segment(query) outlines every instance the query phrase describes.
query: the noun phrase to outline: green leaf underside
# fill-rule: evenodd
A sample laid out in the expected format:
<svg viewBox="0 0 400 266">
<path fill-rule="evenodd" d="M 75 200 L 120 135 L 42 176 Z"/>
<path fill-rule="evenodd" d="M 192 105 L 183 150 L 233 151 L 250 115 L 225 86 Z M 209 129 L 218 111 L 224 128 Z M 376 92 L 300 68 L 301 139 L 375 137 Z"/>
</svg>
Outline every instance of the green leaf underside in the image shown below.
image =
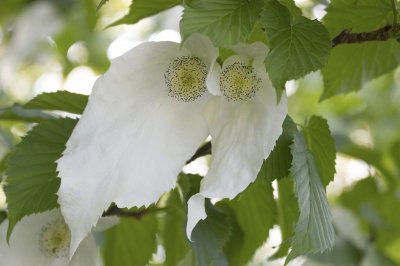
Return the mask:
<svg viewBox="0 0 400 266">
<path fill-rule="evenodd" d="M 332 223 L 332 219 L 325 191 L 320 179 L 315 161 L 313 156 L 307 149 L 303 135 L 297 132 L 294 136 L 294 142 L 292 146 L 293 163 L 291 172 L 295 183 L 295 191 L 298 201 L 300 212 L 299 220 L 296 226 L 295 233 L 292 244 L 292 249 L 287 258 L 287 262 L 299 255 L 311 253 L 322 252 L 333 247 L 334 241 L 334 231 Z"/>
<path fill-rule="evenodd" d="M 231 251 L 229 258 L 229 265 L 245 265 L 253 256 L 255 252 L 268 238 L 269 231 L 276 222 L 277 211 L 275 202 L 273 196 L 273 189 L 269 181 L 258 179 L 255 183 L 251 184 L 247 189 L 240 194 L 230 203 L 234 212 L 239 225 L 243 234 L 243 239 L 241 240 L 240 247 L 238 250 Z"/>
<path fill-rule="evenodd" d="M 44 93 L 40 94 L 24 105 L 25 108 L 36 109 L 48 110 L 55 111 L 63 111 L 76 114 L 82 114 L 87 104 L 88 100 L 88 96 L 86 95 L 79 94 L 66 91 L 56 91 L 58 92 Z"/>
<path fill-rule="evenodd" d="M 327 122 L 324 118 L 317 116 L 312 116 L 307 125 L 304 129 L 304 133 L 306 140 L 308 149 L 309 149 L 315 159 L 319 172 L 323 186 L 327 186 L 329 182 L 333 180 L 335 172 L 335 166 L 336 152 L 335 143 L 333 137 L 331 136 L 329 126 Z"/>
<path fill-rule="evenodd" d="M 150 1 L 146 0 L 133 0 L 128 12 L 125 16 L 109 25 L 108 27 L 110 27 L 122 24 L 134 24 L 138 22 L 142 19 L 151 16 L 168 9 L 181 4 L 182 0 L 154 0 Z"/>
<path fill-rule="evenodd" d="M 260 171 L 259 175 L 267 180 L 272 181 L 276 179 L 281 179 L 288 176 L 291 165 L 292 157 L 290 150 L 290 146 L 292 143 L 294 134 L 297 130 L 296 126 L 292 119 L 288 115 L 283 124 L 283 134 L 279 137 L 273 150 L 269 156 L 264 162 Z"/>
<path fill-rule="evenodd" d="M 181 23 L 181 33 L 184 40 L 193 33 L 201 33 L 208 36 L 216 46 L 228 47 L 246 39 L 252 30 L 255 23 L 257 21 L 259 12 L 262 6 L 261 0 L 247 1 L 249 0 L 204 0 L 202 1 L 193 1 L 186 4 Z"/>
<path fill-rule="evenodd" d="M 54 116 L 45 113 L 37 110 L 27 110 L 22 107 L 22 106 L 16 104 L 12 106 L 4 108 L 0 108 L 0 121 L 3 120 L 11 120 L 25 122 L 40 122 L 49 119 L 54 118 Z"/>
<path fill-rule="evenodd" d="M 266 60 L 266 67 L 273 84 L 279 90 L 284 89 L 286 81 L 300 78 L 311 72 L 319 69 L 325 65 L 327 61 L 331 46 L 331 40 L 328 32 L 322 24 L 316 20 L 310 20 L 302 16 L 292 17 L 289 11 L 286 7 L 275 1 L 267 1 L 261 15 L 261 22 L 266 29 L 271 48 Z"/>
<path fill-rule="evenodd" d="M 56 192 L 58 191 L 60 180 L 56 171 L 56 165 L 55 161 L 60 157 L 65 148 L 65 144 L 77 122 L 76 120 L 67 118 L 48 120 L 34 127 L 28 134 L 14 149 L 10 154 L 8 161 L 8 167 L 6 171 L 7 177 L 7 188 L 6 190 L 10 224 L 8 228 L 7 237 L 9 238 L 13 229 L 17 222 L 27 215 L 43 212 L 54 208 L 58 206 Z"/>
<path fill-rule="evenodd" d="M 285 178 L 278 181 L 278 197 L 277 201 L 278 213 L 278 222 L 281 232 L 282 238 L 282 242 L 275 254 L 274 252 L 273 258 L 280 258 L 286 256 L 291 246 L 291 239 L 294 233 L 295 224 L 298 220 L 299 214 L 299 209 L 296 200 L 294 192 L 294 184 L 292 178 Z"/>
<path fill-rule="evenodd" d="M 390 40 L 385 42 L 373 41 L 360 44 L 343 44 L 332 49 L 331 55 L 326 66 L 322 69 L 322 73 L 324 80 L 324 90 L 321 99 L 325 99 L 338 94 L 361 90 L 364 84 L 371 80 L 396 68 L 400 61 L 400 44 L 395 40 Z"/>
<path fill-rule="evenodd" d="M 156 216 L 153 214 L 147 214 L 139 219 L 127 218 L 121 218 L 120 223 L 109 230 L 105 234 L 105 244 L 103 248 L 103 253 L 105 264 L 105 266 L 129 266 L 133 265 L 141 266 L 147 265 L 153 254 L 156 250 L 157 244 L 156 245 L 157 222 Z"/>
<path fill-rule="evenodd" d="M 231 227 L 227 215 L 226 215 L 213 207 L 207 203 L 206 206 L 207 218 L 204 220 L 202 220 L 197 224 L 192 233 L 192 240 L 191 244 L 196 260 L 196 265 L 199 266 L 218 265 L 217 260 L 224 256 L 223 249 L 225 244 L 229 238 L 231 231 Z"/>
<path fill-rule="evenodd" d="M 187 239 L 185 231 L 186 221 L 186 214 L 184 210 L 184 205 L 180 198 L 178 189 L 174 189 L 170 194 L 167 204 L 168 211 L 167 211 L 163 220 L 161 232 L 161 236 L 163 240 L 163 244 L 165 251 L 166 258 L 163 265 L 168 266 L 173 266 L 178 265 L 190 249 L 189 243 Z"/>
<path fill-rule="evenodd" d="M 326 11 L 328 12 L 323 19 L 325 25 L 333 38 L 346 29 L 350 29 L 356 33 L 376 30 L 392 22 L 393 18 L 392 7 L 391 0 L 359 0 L 355 1 L 343 0 L 332 0 Z"/>
</svg>

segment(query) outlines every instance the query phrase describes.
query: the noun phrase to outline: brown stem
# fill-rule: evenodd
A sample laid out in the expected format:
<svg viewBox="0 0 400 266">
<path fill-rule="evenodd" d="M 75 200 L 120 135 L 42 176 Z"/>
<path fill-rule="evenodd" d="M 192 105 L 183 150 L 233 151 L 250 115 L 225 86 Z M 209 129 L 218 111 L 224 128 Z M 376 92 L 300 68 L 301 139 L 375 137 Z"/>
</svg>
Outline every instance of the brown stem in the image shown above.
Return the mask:
<svg viewBox="0 0 400 266">
<path fill-rule="evenodd" d="M 108 209 L 108 210 L 103 213 L 102 217 L 109 216 L 128 217 L 138 219 L 138 220 L 142 218 L 148 211 L 149 210 L 134 211 L 130 211 L 123 209 L 118 208 L 115 204 Z"/>
<path fill-rule="evenodd" d="M 185 163 L 188 164 L 192 162 L 198 158 L 206 155 L 211 154 L 211 142 L 208 142 L 206 143 L 196 151 L 194 155 Z"/>
<path fill-rule="evenodd" d="M 391 31 L 393 27 L 391 25 L 387 25 L 375 31 L 367 32 L 355 33 L 351 33 L 351 29 L 346 29 L 344 30 L 337 36 L 332 40 L 332 47 L 334 47 L 340 44 L 348 43 L 346 44 L 355 43 L 361 43 L 371 41 L 384 41 L 388 40 L 391 36 Z M 398 27 L 396 24 L 396 28 Z"/>
</svg>

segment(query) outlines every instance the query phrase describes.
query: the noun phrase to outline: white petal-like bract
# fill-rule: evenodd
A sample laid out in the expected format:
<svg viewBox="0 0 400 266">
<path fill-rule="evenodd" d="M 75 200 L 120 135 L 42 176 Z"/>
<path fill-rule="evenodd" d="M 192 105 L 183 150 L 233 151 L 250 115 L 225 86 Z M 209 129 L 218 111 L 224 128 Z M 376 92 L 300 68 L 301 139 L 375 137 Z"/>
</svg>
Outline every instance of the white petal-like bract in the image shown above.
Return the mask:
<svg viewBox="0 0 400 266">
<path fill-rule="evenodd" d="M 212 144 L 212 152 L 210 169 L 201 182 L 200 192 L 192 197 L 189 201 L 195 200 L 197 204 L 189 204 L 188 215 L 187 234 L 190 239 L 192 229 L 199 220 L 205 218 L 204 212 L 204 205 L 198 203 L 199 194 L 206 198 L 233 198 L 247 187 L 250 183 L 254 182 L 261 167 L 264 159 L 268 157 L 282 131 L 282 125 L 287 113 L 287 100 L 284 93 L 278 103 L 276 93 L 267 75 L 263 61 L 267 54 L 268 50 L 266 46 L 260 43 L 255 43 L 251 45 L 238 45 L 236 51 L 239 55 L 235 55 L 225 60 L 221 70 L 219 84 L 221 96 L 213 98 L 207 115 Z"/>
<path fill-rule="evenodd" d="M 72 134 L 62 158 L 58 159 L 58 169 L 61 180 L 61 185 L 58 193 L 61 210 L 72 233 L 71 256 L 79 244 L 87 235 L 106 209 L 114 202 L 119 207 L 147 206 L 157 201 L 161 195 L 175 186 L 177 176 L 187 161 L 209 134 L 203 110 L 211 96 L 207 91 L 206 85 L 212 77 L 209 72 L 217 58 L 218 50 L 214 48 L 209 40 L 199 35 L 193 35 L 182 45 L 171 42 L 149 42 L 138 46 L 112 61 L 110 69 L 96 82 L 87 107 Z"/>
<path fill-rule="evenodd" d="M 33 265 L 50 266 L 97 266 L 101 265 L 101 259 L 93 237 L 91 234 L 84 238 L 78 247 L 73 257 L 69 259 L 69 252 L 71 236 L 69 230 L 62 217 L 59 208 L 54 210 L 28 216 L 23 218 L 15 227 L 11 235 L 9 245 L 6 241 L 6 235 L 8 224 L 8 220 L 4 221 L 0 226 L 0 264 L 14 266 L 29 266 Z"/>
</svg>

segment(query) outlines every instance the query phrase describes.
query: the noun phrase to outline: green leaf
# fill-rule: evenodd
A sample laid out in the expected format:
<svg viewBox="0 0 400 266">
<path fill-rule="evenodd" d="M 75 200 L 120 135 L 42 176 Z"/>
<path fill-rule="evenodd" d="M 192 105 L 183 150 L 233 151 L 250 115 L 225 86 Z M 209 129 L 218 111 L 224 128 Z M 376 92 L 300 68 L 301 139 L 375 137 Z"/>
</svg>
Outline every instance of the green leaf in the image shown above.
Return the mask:
<svg viewBox="0 0 400 266">
<path fill-rule="evenodd" d="M 10 224 L 8 228 L 7 237 L 9 238 L 13 229 L 17 222 L 27 215 L 46 211 L 58 206 L 56 192 L 58 191 L 60 180 L 57 176 L 55 161 L 60 157 L 65 148 L 65 144 L 69 137 L 77 121 L 69 118 L 48 120 L 34 127 L 22 141 L 16 146 L 9 156 L 8 163 L 8 167 L 6 171 L 7 177 L 7 185 L 6 190 Z"/>
<path fill-rule="evenodd" d="M 196 265 L 199 266 L 213 265 L 223 255 L 223 248 L 225 244 L 229 238 L 231 231 L 231 227 L 229 223 L 228 216 L 216 209 L 207 201 L 206 207 L 207 217 L 205 220 L 202 220 L 197 224 L 192 233 L 192 242 L 190 243 L 195 254 L 196 261 Z"/>
<path fill-rule="evenodd" d="M 87 104 L 88 100 L 88 96 L 86 95 L 78 94 L 66 91 L 56 91 L 58 92 L 47 93 L 43 93 L 37 96 L 24 105 L 25 108 L 46 110 L 57 111 L 63 111 L 76 114 L 82 114 Z"/>
<path fill-rule="evenodd" d="M 299 208 L 298 208 L 294 192 L 294 184 L 292 178 L 285 178 L 278 181 L 278 197 L 277 201 L 278 213 L 278 222 L 281 232 L 282 242 L 275 254 L 274 252 L 273 258 L 280 258 L 286 256 L 291 246 L 291 239 L 294 233 L 295 224 L 298 220 L 299 214 Z"/>
<path fill-rule="evenodd" d="M 105 243 L 103 251 L 105 266 L 127 266 L 136 265 L 134 266 L 148 265 L 148 263 L 156 249 L 157 220 L 155 214 L 145 214 L 142 218 L 138 219 L 130 218 L 122 218 L 119 224 L 106 232 L 105 235 Z"/>
<path fill-rule="evenodd" d="M 334 231 L 332 223 L 332 219 L 325 191 L 321 181 L 313 155 L 307 149 L 303 135 L 297 132 L 294 136 L 294 142 L 292 146 L 293 163 L 291 172 L 295 183 L 295 190 L 298 201 L 300 212 L 299 220 L 296 226 L 292 249 L 287 258 L 287 262 L 300 255 L 325 251 L 332 248 L 334 243 Z"/>
<path fill-rule="evenodd" d="M 358 44 L 343 44 L 335 47 L 332 51 L 327 65 L 322 69 L 322 73 L 324 80 L 324 90 L 320 100 L 342 93 L 347 93 L 353 91 L 357 91 L 361 89 L 365 83 L 396 68 L 400 62 L 400 44 L 395 40 L 390 40 L 386 42 L 374 41 Z"/>
<path fill-rule="evenodd" d="M 359 0 L 355 1 L 343 0 L 332 0 L 327 9 L 327 13 L 323 19 L 325 25 L 333 38 L 346 29 L 350 29 L 354 32 L 364 32 L 378 29 L 390 23 L 393 19 L 392 7 L 391 0 Z"/>
<path fill-rule="evenodd" d="M 142 19 L 156 14 L 160 12 L 178 5 L 181 4 L 182 0 L 134 0 L 130 6 L 128 14 L 118 20 L 114 22 L 107 27 L 110 27 L 122 24 L 134 24 L 138 22 Z"/>
<path fill-rule="evenodd" d="M 333 137 L 331 136 L 329 126 L 327 122 L 324 118 L 317 116 L 312 116 L 307 125 L 304 129 L 304 133 L 306 140 L 308 149 L 309 149 L 316 161 L 319 172 L 323 186 L 327 186 L 331 180 L 333 180 L 335 172 L 335 166 L 336 152 L 335 143 Z"/>
<path fill-rule="evenodd" d="M 284 89 L 286 81 L 300 78 L 311 72 L 319 69 L 325 65 L 327 61 L 331 46 L 331 40 L 328 32 L 322 24 L 316 20 L 311 20 L 300 16 L 292 17 L 288 9 L 275 0 L 268 0 L 261 14 L 261 22 L 266 29 L 270 42 L 271 50 L 268 55 L 266 61 L 266 67 L 273 84 L 279 90 Z"/>
<path fill-rule="evenodd" d="M 204 0 L 202 1 L 193 1 L 185 4 L 185 8 L 181 22 L 181 33 L 184 40 L 193 33 L 201 33 L 207 35 L 213 42 L 217 46 L 229 47 L 241 41 L 245 40 L 252 30 L 255 23 L 258 19 L 259 13 L 262 6 L 262 0 L 217 0 Z"/>
<path fill-rule="evenodd" d="M 0 121 L 3 120 L 11 120 L 25 122 L 40 122 L 49 119 L 54 118 L 54 116 L 49 114 L 44 113 L 40 111 L 34 110 L 28 110 L 17 104 L 13 105 L 14 106 L 4 108 L 0 108 Z"/>
<path fill-rule="evenodd" d="M 262 166 L 260 171 L 259 176 L 268 180 L 272 181 L 276 179 L 281 179 L 288 176 L 291 165 L 292 157 L 290 147 L 293 141 L 293 135 L 297 132 L 297 128 L 290 116 L 287 116 L 283 124 L 283 134 L 279 137 L 273 150 L 269 156 L 264 162 Z"/>
<path fill-rule="evenodd" d="M 96 9 L 97 13 L 99 11 L 101 7 L 109 1 L 110 0 L 101 0 L 98 5 Z"/>
<path fill-rule="evenodd" d="M 229 258 L 229 265 L 245 265 L 253 256 L 255 252 L 268 238 L 269 231 L 276 222 L 277 211 L 275 202 L 273 196 L 273 189 L 269 181 L 258 179 L 255 183 L 251 184 L 246 190 L 241 193 L 231 201 L 231 205 L 237 220 L 244 234 L 241 242 L 242 246 L 239 250 L 231 251 Z"/>
<path fill-rule="evenodd" d="M 180 197 L 178 189 L 174 189 L 171 193 L 166 205 L 167 211 L 163 219 L 161 231 L 160 235 L 163 241 L 163 244 L 165 251 L 166 258 L 164 262 L 164 266 L 173 266 L 178 265 L 190 249 L 189 242 L 186 236 L 185 230 L 186 222 L 186 218 L 185 207 Z"/>
<path fill-rule="evenodd" d="M 302 10 L 298 7 L 296 5 L 294 1 L 295 0 L 278 0 L 280 4 L 284 5 L 289 11 L 293 16 L 301 16 L 302 14 Z"/>
</svg>

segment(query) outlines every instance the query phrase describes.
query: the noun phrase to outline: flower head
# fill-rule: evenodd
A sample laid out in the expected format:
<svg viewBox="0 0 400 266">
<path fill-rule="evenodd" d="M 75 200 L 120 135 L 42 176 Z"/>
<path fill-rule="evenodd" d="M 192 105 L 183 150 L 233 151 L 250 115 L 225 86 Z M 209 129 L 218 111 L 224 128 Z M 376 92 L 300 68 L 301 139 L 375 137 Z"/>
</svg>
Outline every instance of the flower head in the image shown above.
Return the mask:
<svg viewBox="0 0 400 266">
<path fill-rule="evenodd" d="M 199 220 L 206 218 L 204 203 L 204 198 L 233 198 L 255 180 L 264 160 L 268 157 L 282 131 L 282 125 L 287 113 L 287 100 L 284 94 L 278 103 L 276 93 L 266 73 L 264 62 L 268 49 L 263 43 L 257 42 L 250 45 L 244 44 L 236 46 L 233 50 L 239 55 L 233 55 L 225 61 L 217 76 L 218 86 L 212 90 L 218 97 L 212 99 L 207 118 L 210 134 L 212 138 L 212 153 L 210 169 L 201 182 L 200 192 L 192 197 L 188 203 L 188 213 L 187 234 L 189 238 L 194 227 Z"/>
<path fill-rule="evenodd" d="M 157 201 L 161 195 L 174 187 L 176 183 L 176 178 L 186 162 L 209 134 L 207 124 L 203 114 L 207 103 L 211 96 L 207 91 L 207 84 L 211 79 L 210 71 L 216 59 L 218 51 L 209 40 L 199 35 L 193 35 L 182 45 L 171 42 L 152 42 L 139 45 L 120 57 L 112 61 L 110 69 L 96 82 L 87 107 L 68 142 L 65 152 L 58 162 L 58 169 L 61 180 L 61 185 L 58 193 L 61 210 L 71 230 L 71 254 L 113 201 L 118 207 L 147 206 Z"/>
<path fill-rule="evenodd" d="M 16 266 L 39 265 L 69 266 L 80 265 L 90 266 L 101 265 L 100 258 L 93 238 L 90 234 L 81 242 L 75 254 L 70 260 L 68 256 L 70 247 L 71 237 L 71 233 L 62 216 L 59 210 L 52 210 L 40 214 L 36 214 L 23 218 L 15 227 L 10 239 L 9 246 L 6 241 L 6 233 L 8 225 L 8 221 L 3 222 L 0 226 L 0 256 L 2 264 Z M 109 227 L 115 224 L 115 219 L 108 219 L 101 221 Z"/>
</svg>

